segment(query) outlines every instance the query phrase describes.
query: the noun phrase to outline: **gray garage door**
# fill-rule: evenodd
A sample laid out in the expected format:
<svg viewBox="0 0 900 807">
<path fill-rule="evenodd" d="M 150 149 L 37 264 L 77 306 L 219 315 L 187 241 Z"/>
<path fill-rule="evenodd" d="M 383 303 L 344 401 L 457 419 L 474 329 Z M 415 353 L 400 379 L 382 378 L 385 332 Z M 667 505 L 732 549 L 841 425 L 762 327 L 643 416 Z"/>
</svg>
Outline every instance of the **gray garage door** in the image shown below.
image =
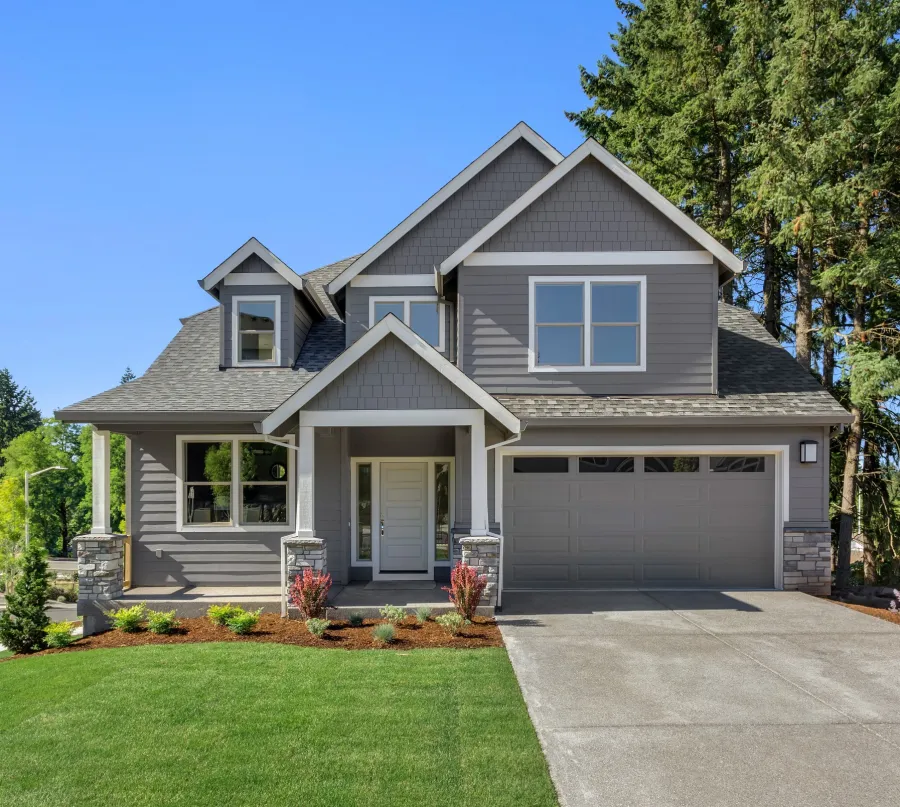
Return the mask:
<svg viewBox="0 0 900 807">
<path fill-rule="evenodd" d="M 680 457 L 647 456 L 619 457 L 506 457 L 504 471 L 504 589 L 655 587 L 774 587 L 774 457 L 761 455 L 733 457 L 688 456 Z"/>
</svg>

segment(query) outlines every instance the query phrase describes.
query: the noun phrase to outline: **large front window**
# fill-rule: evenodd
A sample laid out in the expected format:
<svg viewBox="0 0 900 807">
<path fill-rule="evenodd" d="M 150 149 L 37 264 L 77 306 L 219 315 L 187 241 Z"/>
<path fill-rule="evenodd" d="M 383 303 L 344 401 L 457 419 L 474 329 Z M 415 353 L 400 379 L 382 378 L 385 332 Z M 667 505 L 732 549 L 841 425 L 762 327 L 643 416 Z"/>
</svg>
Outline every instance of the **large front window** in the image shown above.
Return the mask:
<svg viewBox="0 0 900 807">
<path fill-rule="evenodd" d="M 370 327 L 375 325 L 385 317 L 392 314 L 409 327 L 426 342 L 442 353 L 445 349 L 445 339 L 444 304 L 432 297 L 415 296 L 400 298 L 370 297 Z"/>
<path fill-rule="evenodd" d="M 279 336 L 278 332 L 279 316 L 279 299 L 272 297 L 239 297 L 234 299 L 235 364 L 257 365 L 278 364 L 279 358 Z"/>
<path fill-rule="evenodd" d="M 194 527 L 226 527 L 247 528 L 286 527 L 290 521 L 291 475 L 290 470 L 292 465 L 288 447 L 254 439 L 233 438 L 215 439 L 199 438 L 179 438 L 180 446 L 179 478 L 181 483 L 180 506 L 182 525 Z"/>
<path fill-rule="evenodd" d="M 531 371 L 615 371 L 644 370 L 646 363 L 646 348 L 644 343 L 645 279 L 641 277 L 608 277 L 530 278 L 530 313 L 531 327 L 529 353 Z"/>
</svg>

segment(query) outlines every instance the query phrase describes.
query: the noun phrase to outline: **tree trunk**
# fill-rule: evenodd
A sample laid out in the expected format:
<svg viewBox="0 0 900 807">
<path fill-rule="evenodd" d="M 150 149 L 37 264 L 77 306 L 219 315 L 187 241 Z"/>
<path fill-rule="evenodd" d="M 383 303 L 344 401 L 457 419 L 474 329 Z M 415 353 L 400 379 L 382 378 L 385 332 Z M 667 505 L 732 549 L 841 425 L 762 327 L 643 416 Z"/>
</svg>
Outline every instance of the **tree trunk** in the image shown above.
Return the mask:
<svg viewBox="0 0 900 807">
<path fill-rule="evenodd" d="M 769 211 L 763 217 L 763 261 L 764 281 L 763 285 L 764 307 L 764 322 L 766 330 L 775 338 L 779 339 L 780 311 L 780 282 L 776 262 L 776 251 L 772 243 L 773 227 L 773 215 Z"/>
<path fill-rule="evenodd" d="M 718 145 L 719 157 L 719 167 L 717 187 L 717 196 L 719 227 L 724 229 L 729 226 L 732 213 L 731 151 L 729 144 L 720 136 Z M 733 280 L 729 280 L 722 286 L 722 300 L 728 304 L 733 304 Z M 729 251 L 733 251 L 733 239 L 729 237 L 722 237 L 721 242 Z"/>
<path fill-rule="evenodd" d="M 811 370 L 812 344 L 812 287 L 813 259 L 811 247 L 806 244 L 799 244 L 797 255 L 797 298 L 795 316 L 795 346 L 796 360 L 807 370 Z"/>
<path fill-rule="evenodd" d="M 834 292 L 830 290 L 824 296 L 822 313 L 824 330 L 823 337 L 823 348 L 822 371 L 823 383 L 827 390 L 833 391 L 834 383 L 835 357 L 834 326 L 835 322 L 836 304 Z"/>
<path fill-rule="evenodd" d="M 872 501 L 871 489 L 875 486 L 876 475 L 878 464 L 874 446 L 867 439 L 862 463 L 863 475 L 863 482 L 858 486 L 861 490 L 861 524 L 860 539 L 863 546 L 863 556 L 864 582 L 868 585 L 874 585 L 877 581 L 875 546 L 871 529 Z"/>
</svg>

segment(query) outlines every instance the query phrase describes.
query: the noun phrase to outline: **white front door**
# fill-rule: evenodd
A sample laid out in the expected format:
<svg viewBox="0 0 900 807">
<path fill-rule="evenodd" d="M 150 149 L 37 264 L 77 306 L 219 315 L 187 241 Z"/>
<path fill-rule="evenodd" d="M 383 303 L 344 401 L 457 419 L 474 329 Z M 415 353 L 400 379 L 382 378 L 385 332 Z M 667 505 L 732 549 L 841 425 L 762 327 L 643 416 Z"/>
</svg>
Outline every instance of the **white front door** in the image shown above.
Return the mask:
<svg viewBox="0 0 900 807">
<path fill-rule="evenodd" d="M 381 462 L 380 499 L 381 528 L 379 559 L 379 572 L 383 574 L 400 573 L 428 573 L 428 567 L 428 462 Z"/>
</svg>

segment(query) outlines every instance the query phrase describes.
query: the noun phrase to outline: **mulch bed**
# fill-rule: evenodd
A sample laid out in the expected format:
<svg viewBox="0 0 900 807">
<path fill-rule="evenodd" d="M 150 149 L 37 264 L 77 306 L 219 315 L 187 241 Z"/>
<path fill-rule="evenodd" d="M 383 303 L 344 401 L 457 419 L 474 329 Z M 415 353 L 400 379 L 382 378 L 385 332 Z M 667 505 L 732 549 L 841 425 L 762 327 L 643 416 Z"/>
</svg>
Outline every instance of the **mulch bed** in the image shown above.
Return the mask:
<svg viewBox="0 0 900 807">
<path fill-rule="evenodd" d="M 900 626 L 900 614 L 895 613 L 883 608 L 878 608 L 851 603 L 842 602 L 833 598 L 828 600 L 842 606 L 895 624 Z"/>
<path fill-rule="evenodd" d="M 362 626 L 354 627 L 343 621 L 334 621 L 323 638 L 319 639 L 309 633 L 304 623 L 296 619 L 283 619 L 275 614 L 263 614 L 252 633 L 245 635 L 234 634 L 228 628 L 216 626 L 205 617 L 179 619 L 180 627 L 170 635 L 156 635 L 144 629 L 136 633 L 125 633 L 119 630 L 113 630 L 79 639 L 68 648 L 46 650 L 34 655 L 40 655 L 93 649 L 208 642 L 268 642 L 309 647 L 352 650 L 389 649 L 402 651 L 429 648 L 445 648 L 466 649 L 504 646 L 501 634 L 494 620 L 486 617 L 478 617 L 457 636 L 452 636 L 438 624 L 430 620 L 420 627 L 412 616 L 396 627 L 396 640 L 389 645 L 375 644 L 372 635 L 372 628 L 384 620 L 365 619 Z M 23 656 L 11 656 L 7 660 Z"/>
</svg>

